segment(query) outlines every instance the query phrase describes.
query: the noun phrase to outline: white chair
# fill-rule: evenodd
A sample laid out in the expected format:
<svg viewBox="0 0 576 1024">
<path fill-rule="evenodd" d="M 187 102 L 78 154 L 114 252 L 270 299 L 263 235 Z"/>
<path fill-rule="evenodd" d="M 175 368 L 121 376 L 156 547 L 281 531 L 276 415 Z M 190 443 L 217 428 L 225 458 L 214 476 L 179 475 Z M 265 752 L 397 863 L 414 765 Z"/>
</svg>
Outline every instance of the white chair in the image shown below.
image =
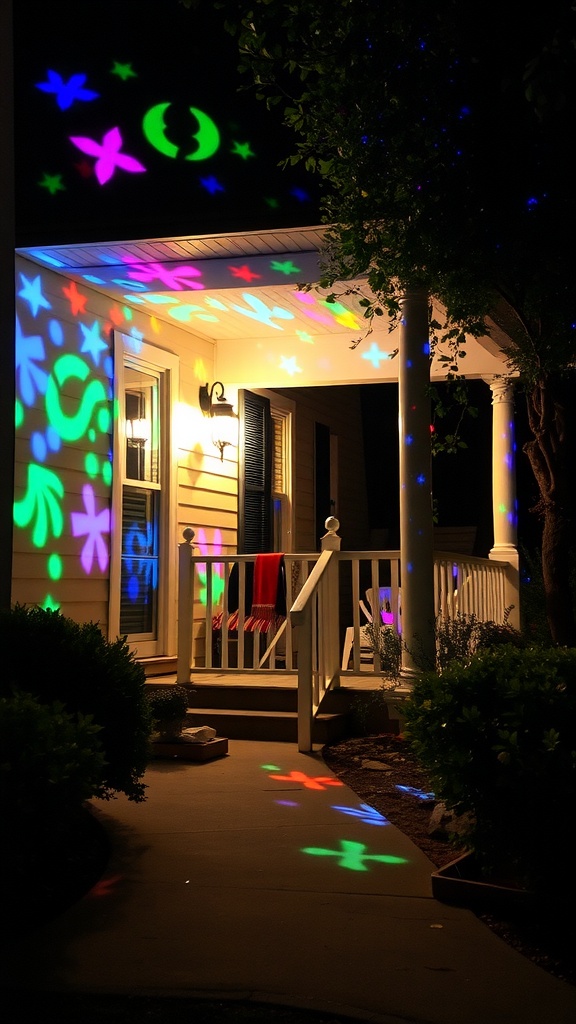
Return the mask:
<svg viewBox="0 0 576 1024">
<path fill-rule="evenodd" d="M 392 587 L 388 586 L 379 587 L 377 606 L 374 597 L 374 588 L 369 588 L 366 592 L 367 607 L 364 601 L 360 600 L 360 607 L 369 622 L 373 622 L 375 618 L 386 626 L 396 626 L 397 631 L 400 635 L 402 631 L 401 612 L 401 591 L 398 587 L 397 596 L 397 608 L 394 610 L 394 598 Z"/>
<path fill-rule="evenodd" d="M 391 587 L 379 587 L 378 605 L 375 607 L 373 587 L 366 590 L 366 602 L 362 598 L 359 602 L 360 608 L 366 619 L 368 624 L 373 623 L 375 617 L 385 626 L 394 627 L 396 619 L 398 623 L 397 631 L 401 634 L 401 621 L 400 590 L 398 590 L 398 607 L 396 616 L 392 608 L 393 596 Z M 361 625 L 359 629 L 359 659 L 360 665 L 373 663 L 373 651 L 367 636 L 366 625 Z M 341 668 L 344 671 L 348 669 L 354 642 L 354 627 L 347 627 L 344 641 Z"/>
</svg>

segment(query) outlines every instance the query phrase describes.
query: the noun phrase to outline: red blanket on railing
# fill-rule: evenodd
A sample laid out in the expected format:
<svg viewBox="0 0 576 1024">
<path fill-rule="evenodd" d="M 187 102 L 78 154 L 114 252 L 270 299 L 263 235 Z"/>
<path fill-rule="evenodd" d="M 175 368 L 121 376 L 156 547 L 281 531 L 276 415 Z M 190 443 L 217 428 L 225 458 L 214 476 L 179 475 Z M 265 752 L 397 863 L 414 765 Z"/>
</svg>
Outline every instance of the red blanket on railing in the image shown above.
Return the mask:
<svg viewBox="0 0 576 1024">
<path fill-rule="evenodd" d="M 286 616 L 284 555 L 280 553 L 257 554 L 255 563 L 252 606 L 250 615 L 245 622 L 245 631 L 253 631 L 257 629 L 265 632 L 272 627 L 277 628 Z"/>
<path fill-rule="evenodd" d="M 278 628 L 286 617 L 286 580 L 284 554 L 280 553 L 256 554 L 255 563 L 247 563 L 245 582 L 245 607 L 251 611 L 244 623 L 244 631 L 252 631 L 259 629 L 265 632 L 272 627 Z M 228 593 L 228 616 L 227 627 L 230 632 L 238 629 L 238 567 L 235 563 L 230 574 Z M 213 618 L 213 628 L 218 630 L 222 627 L 224 615 L 221 613 Z"/>
</svg>

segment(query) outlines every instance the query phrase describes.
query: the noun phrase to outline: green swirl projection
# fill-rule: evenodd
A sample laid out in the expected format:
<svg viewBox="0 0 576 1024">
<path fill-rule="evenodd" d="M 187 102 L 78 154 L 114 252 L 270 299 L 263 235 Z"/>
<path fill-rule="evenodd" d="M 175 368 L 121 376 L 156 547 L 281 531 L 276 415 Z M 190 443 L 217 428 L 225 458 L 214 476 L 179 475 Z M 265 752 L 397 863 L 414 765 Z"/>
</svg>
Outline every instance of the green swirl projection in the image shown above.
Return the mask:
<svg viewBox="0 0 576 1024">
<path fill-rule="evenodd" d="M 94 379 L 89 382 L 82 396 L 80 406 L 74 415 L 66 415 L 61 406 L 60 392 L 63 386 L 72 378 L 85 382 L 91 370 L 84 360 L 73 354 L 66 354 L 58 359 L 54 365 L 53 372 L 48 382 L 46 393 L 46 409 L 49 421 L 64 441 L 78 441 L 87 431 L 95 411 L 100 403 L 107 403 L 106 391 L 101 381 Z"/>
</svg>

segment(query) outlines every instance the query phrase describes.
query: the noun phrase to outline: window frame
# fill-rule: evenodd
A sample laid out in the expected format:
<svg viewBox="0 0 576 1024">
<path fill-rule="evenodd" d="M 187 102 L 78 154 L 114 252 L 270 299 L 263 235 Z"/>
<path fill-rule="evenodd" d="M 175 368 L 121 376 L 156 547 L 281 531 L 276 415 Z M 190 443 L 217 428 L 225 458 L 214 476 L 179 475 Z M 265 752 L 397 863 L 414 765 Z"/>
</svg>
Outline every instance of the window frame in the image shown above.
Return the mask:
<svg viewBox="0 0 576 1024">
<path fill-rule="evenodd" d="M 128 634 L 127 642 L 138 658 L 165 656 L 175 656 L 177 649 L 177 449 L 175 445 L 174 418 L 179 386 L 179 360 L 176 355 L 146 342 L 135 342 L 134 338 L 114 330 L 114 405 L 112 497 L 112 517 L 109 592 L 109 639 L 114 640 L 120 633 L 122 530 L 122 497 L 124 485 L 132 486 L 139 482 L 126 476 L 126 440 L 124 395 L 126 386 L 125 363 L 158 377 L 160 426 L 159 461 L 160 467 L 159 482 L 140 481 L 145 489 L 156 489 L 160 492 L 158 565 L 157 626 L 155 639 L 151 639 L 145 634 Z"/>
</svg>

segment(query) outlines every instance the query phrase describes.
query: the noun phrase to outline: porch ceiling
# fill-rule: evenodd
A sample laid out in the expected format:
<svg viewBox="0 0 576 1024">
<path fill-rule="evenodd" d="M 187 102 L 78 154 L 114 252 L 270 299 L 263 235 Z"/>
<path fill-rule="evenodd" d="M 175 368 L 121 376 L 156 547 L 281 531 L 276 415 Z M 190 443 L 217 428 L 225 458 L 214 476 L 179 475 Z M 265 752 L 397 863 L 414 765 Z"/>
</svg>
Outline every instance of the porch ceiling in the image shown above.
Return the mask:
<svg viewBox="0 0 576 1024">
<path fill-rule="evenodd" d="M 175 325 L 195 336 L 214 343 L 217 375 L 226 383 L 254 386 L 288 386 L 309 384 L 396 381 L 399 362 L 391 357 L 399 344 L 398 332 L 389 333 L 386 323 L 355 347 L 366 331 L 358 296 L 345 295 L 346 286 L 342 286 L 338 307 L 324 302 L 327 293 L 302 291 L 301 285 L 319 279 L 319 257 L 325 230 L 321 225 L 294 229 L 218 235 L 131 240 L 99 243 L 30 247 L 16 250 L 24 257 Z M 499 344 L 489 337 L 468 343 L 465 375 L 477 377 L 505 372 L 505 361 Z M 445 375 L 444 367 L 434 361 L 431 375 L 438 380 Z M 362 286 L 363 294 L 370 296 L 369 288 Z"/>
</svg>

